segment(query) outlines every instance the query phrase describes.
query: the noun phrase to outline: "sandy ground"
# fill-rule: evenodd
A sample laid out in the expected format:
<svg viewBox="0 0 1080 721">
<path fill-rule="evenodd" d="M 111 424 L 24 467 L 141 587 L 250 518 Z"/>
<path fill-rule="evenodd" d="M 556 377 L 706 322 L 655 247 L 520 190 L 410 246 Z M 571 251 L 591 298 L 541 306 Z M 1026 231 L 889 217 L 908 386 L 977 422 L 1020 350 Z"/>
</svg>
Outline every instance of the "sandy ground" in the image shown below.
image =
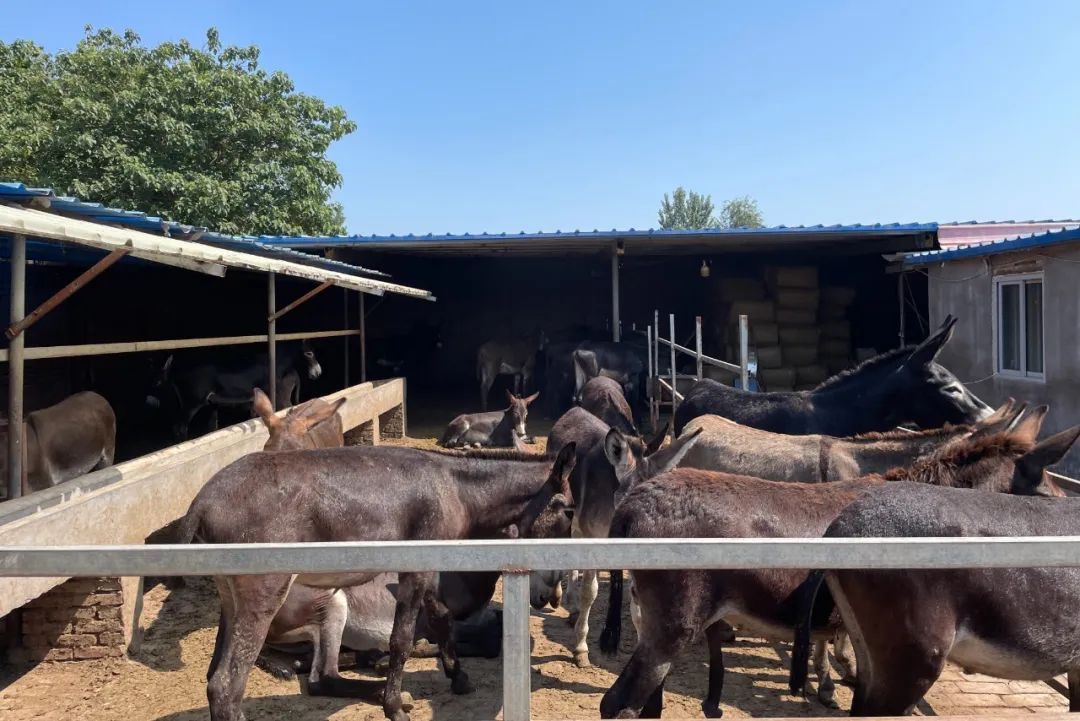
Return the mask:
<svg viewBox="0 0 1080 721">
<path fill-rule="evenodd" d="M 128 659 L 42 664 L 32 668 L 5 668 L 0 674 L 0 719 L 7 721 L 109 721 L 202 721 L 208 718 L 204 679 L 213 648 L 219 600 L 209 579 L 190 579 L 186 588 L 171 592 L 158 585 L 145 594 L 143 620 L 145 634 L 141 649 Z M 602 579 L 599 599 L 593 609 L 590 638 L 594 667 L 581 669 L 573 665 L 568 648 L 573 634 L 564 610 L 532 613 L 532 710 L 535 719 L 597 719 L 600 699 L 628 658 L 636 638 L 628 614 L 624 614 L 624 638 L 619 656 L 609 659 L 598 653 L 597 641 L 606 609 L 606 580 Z M 756 640 L 739 640 L 725 654 L 726 677 L 723 708 L 727 717 L 843 715 L 843 711 L 824 708 L 820 703 L 790 696 L 786 691 L 789 646 Z M 501 710 L 501 660 L 464 659 L 464 666 L 477 687 L 476 694 L 455 697 L 433 658 L 409 661 L 403 687 L 415 698 L 413 721 L 496 718 Z M 1030 710 L 1064 710 L 1065 699 L 1044 684 L 1016 686 L 950 669 L 919 709 L 922 713 L 987 715 Z M 244 707 L 248 719 L 287 719 L 291 721 L 383 719 L 381 707 L 354 700 L 316 698 L 303 695 L 298 680 L 282 681 L 256 667 L 249 680 Z M 702 718 L 699 704 L 708 683 L 705 648 L 699 645 L 676 662 L 666 687 L 665 718 Z M 850 707 L 851 690 L 839 685 L 837 694 L 842 710 Z M 411 445 L 432 446 L 434 438 L 405 441 Z"/>
</svg>

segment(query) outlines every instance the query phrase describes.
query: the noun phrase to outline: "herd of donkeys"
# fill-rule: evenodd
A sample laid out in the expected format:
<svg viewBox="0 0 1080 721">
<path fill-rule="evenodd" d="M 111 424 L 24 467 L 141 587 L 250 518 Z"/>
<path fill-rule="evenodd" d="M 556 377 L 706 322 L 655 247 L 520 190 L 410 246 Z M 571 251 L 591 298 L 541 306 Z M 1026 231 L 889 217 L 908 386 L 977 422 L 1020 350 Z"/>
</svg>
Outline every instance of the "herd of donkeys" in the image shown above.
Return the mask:
<svg viewBox="0 0 1080 721">
<path fill-rule="evenodd" d="M 1046 536 L 1080 534 L 1080 501 L 1067 499 L 1044 470 L 1061 459 L 1080 435 L 1080 425 L 1039 441 L 1046 409 L 1011 400 L 992 410 L 935 360 L 957 323 L 952 317 L 924 343 L 884 353 L 804 393 L 748 393 L 705 379 L 690 388 L 673 417 L 673 441 L 640 434 L 621 384 L 596 368 L 578 386 L 577 404 L 554 423 L 544 455 L 523 449 L 527 408 L 535 396 L 511 398 L 507 410 L 453 419 L 436 452 L 398 446 L 344 446 L 337 405 L 315 399 L 278 417 L 263 395 L 255 405 L 271 433 L 265 449 L 223 468 L 203 487 L 178 525 L 179 541 L 205 543 L 367 541 L 541 537 L 689 538 Z M 950 660 L 967 670 L 1010 679 L 1045 679 L 1068 673 L 1071 711 L 1080 710 L 1080 570 L 1055 568 L 936 570 L 671 570 L 630 572 L 630 604 L 638 645 L 600 705 L 601 718 L 660 717 L 665 680 L 676 656 L 700 639 L 707 641 L 710 670 L 702 708 L 709 718 L 722 715 L 723 648 L 735 635 L 795 642 L 790 688 L 802 694 L 812 657 L 820 701 L 835 706 L 829 646 L 845 679 L 855 683 L 852 715 L 909 714 Z M 490 605 L 499 574 L 447 573 L 314 573 L 216 577 L 222 611 L 206 689 L 213 721 L 239 721 L 246 679 L 256 662 L 283 674 L 302 667 L 309 693 L 358 697 L 381 704 L 388 719 L 407 721 L 410 699 L 401 689 L 404 663 L 413 653 L 437 656 L 455 694 L 474 690 L 459 657 L 498 654 L 500 622 Z M 534 572 L 530 596 L 534 607 L 566 605 L 574 625 L 573 660 L 588 666 L 589 611 L 599 591 L 595 572 Z M 624 586 L 622 571 L 611 571 L 607 620 L 599 641 L 602 652 L 614 653 L 619 645 Z M 341 651 L 366 652 L 387 679 L 379 683 L 341 676 Z"/>
</svg>

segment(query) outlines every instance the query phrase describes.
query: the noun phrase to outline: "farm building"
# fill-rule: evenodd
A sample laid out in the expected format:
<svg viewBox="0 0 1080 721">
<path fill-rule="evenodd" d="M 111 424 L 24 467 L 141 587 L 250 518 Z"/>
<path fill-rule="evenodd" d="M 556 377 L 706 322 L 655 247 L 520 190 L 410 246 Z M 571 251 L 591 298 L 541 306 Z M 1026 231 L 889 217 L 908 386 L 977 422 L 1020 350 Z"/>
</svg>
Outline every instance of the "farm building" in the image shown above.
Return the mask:
<svg viewBox="0 0 1080 721">
<path fill-rule="evenodd" d="M 1010 238 L 994 242 L 907 254 L 901 262 L 907 276 L 925 276 L 928 281 L 930 323 L 937 324 L 950 313 L 960 319 L 954 338 L 941 355 L 942 362 L 986 402 L 993 404 L 1011 397 L 1051 406 L 1045 429 L 1054 433 L 1075 423 L 1080 411 L 1080 398 L 1075 379 L 1080 376 L 1080 357 L 1075 343 L 1080 316 L 1080 228 Z M 1058 469 L 1069 476 L 1080 472 L 1080 454 L 1073 451 Z"/>
</svg>

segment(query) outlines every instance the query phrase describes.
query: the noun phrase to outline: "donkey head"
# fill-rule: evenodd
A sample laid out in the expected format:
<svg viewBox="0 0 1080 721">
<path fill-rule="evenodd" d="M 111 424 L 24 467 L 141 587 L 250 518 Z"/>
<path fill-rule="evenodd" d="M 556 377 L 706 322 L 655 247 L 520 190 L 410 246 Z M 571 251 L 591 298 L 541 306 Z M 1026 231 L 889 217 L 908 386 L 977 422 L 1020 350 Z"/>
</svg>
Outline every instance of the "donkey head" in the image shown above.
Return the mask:
<svg viewBox="0 0 1080 721">
<path fill-rule="evenodd" d="M 163 399 L 175 394 L 169 389 L 172 383 L 171 372 L 174 356 L 170 354 L 161 368 L 157 370 L 152 382 L 151 388 L 146 397 L 145 402 L 148 407 L 156 409 L 160 409 L 165 401 Z"/>
<path fill-rule="evenodd" d="M 1064 491 L 1050 479 L 1046 470 L 1050 466 L 1055 464 L 1061 460 L 1080 436 L 1080 426 L 1075 426 L 1050 437 L 1034 446 L 1030 451 L 1017 460 L 1010 490 L 1014 495 L 1031 495 L 1061 497 L 1065 495 Z"/>
<path fill-rule="evenodd" d="M 303 360 L 309 379 L 314 380 L 318 379 L 322 374 L 322 368 L 316 357 L 310 344 L 307 340 L 303 340 L 301 344 L 301 352 Z"/>
<path fill-rule="evenodd" d="M 884 410 L 898 423 L 912 421 L 924 428 L 937 428 L 947 423 L 958 424 L 976 423 L 994 411 L 970 391 L 947 369 L 936 362 L 936 358 L 952 336 L 957 319 L 949 317 L 940 330 L 921 343 L 907 356 L 887 379 L 889 407 Z"/>
<path fill-rule="evenodd" d="M 526 437 L 526 423 L 528 412 L 528 407 L 539 397 L 539 391 L 523 398 L 516 397 L 508 389 L 507 395 L 510 406 L 503 412 L 510 416 L 511 425 L 518 437 Z"/>
<path fill-rule="evenodd" d="M 654 438 L 646 443 L 629 437 L 617 429 L 611 428 L 604 440 L 604 454 L 613 469 L 618 482 L 618 488 L 615 495 L 616 504 L 620 501 L 623 495 L 637 484 L 673 469 L 697 441 L 698 437 L 703 429 L 699 428 L 677 439 L 665 448 L 661 448 L 668 428 L 663 429 Z"/>
<path fill-rule="evenodd" d="M 311 449 L 327 446 L 327 441 L 320 443 L 321 438 L 312 433 L 313 429 L 320 424 L 332 421 L 346 400 L 342 398 L 330 404 L 320 399 L 313 399 L 293 408 L 282 418 L 277 416 L 267 395 L 258 387 L 254 391 L 254 409 L 269 431 L 269 438 L 264 446 L 263 451 L 281 451 Z M 334 435 L 334 445 L 338 446 L 343 445 L 343 441 L 336 441 L 340 434 L 340 428 L 335 434 L 327 433 L 327 439 Z"/>
</svg>

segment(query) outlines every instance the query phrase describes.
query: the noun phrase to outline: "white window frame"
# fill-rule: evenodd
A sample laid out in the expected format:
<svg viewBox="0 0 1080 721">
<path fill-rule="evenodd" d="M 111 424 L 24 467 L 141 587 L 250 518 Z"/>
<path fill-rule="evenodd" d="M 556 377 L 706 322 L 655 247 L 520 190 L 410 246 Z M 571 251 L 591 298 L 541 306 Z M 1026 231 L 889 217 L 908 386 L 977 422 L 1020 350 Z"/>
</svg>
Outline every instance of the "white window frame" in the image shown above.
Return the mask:
<svg viewBox="0 0 1080 721">
<path fill-rule="evenodd" d="M 993 280 L 994 340 L 994 365 L 996 373 L 1002 377 L 1025 379 L 1045 382 L 1046 359 L 1045 348 L 1045 336 L 1047 305 L 1046 300 L 1046 286 L 1043 272 L 1027 273 L 995 276 Z M 1027 370 L 1026 338 L 1027 322 L 1025 284 L 1037 280 L 1042 286 L 1043 310 L 1042 324 L 1043 326 L 1042 343 L 1043 372 L 1032 372 Z M 1004 334 L 1001 326 L 1002 320 L 1002 287 L 1014 285 L 1020 288 L 1019 299 L 1020 303 L 1019 314 L 1020 351 L 1019 356 L 1021 370 L 1006 369 L 1002 367 Z"/>
</svg>

